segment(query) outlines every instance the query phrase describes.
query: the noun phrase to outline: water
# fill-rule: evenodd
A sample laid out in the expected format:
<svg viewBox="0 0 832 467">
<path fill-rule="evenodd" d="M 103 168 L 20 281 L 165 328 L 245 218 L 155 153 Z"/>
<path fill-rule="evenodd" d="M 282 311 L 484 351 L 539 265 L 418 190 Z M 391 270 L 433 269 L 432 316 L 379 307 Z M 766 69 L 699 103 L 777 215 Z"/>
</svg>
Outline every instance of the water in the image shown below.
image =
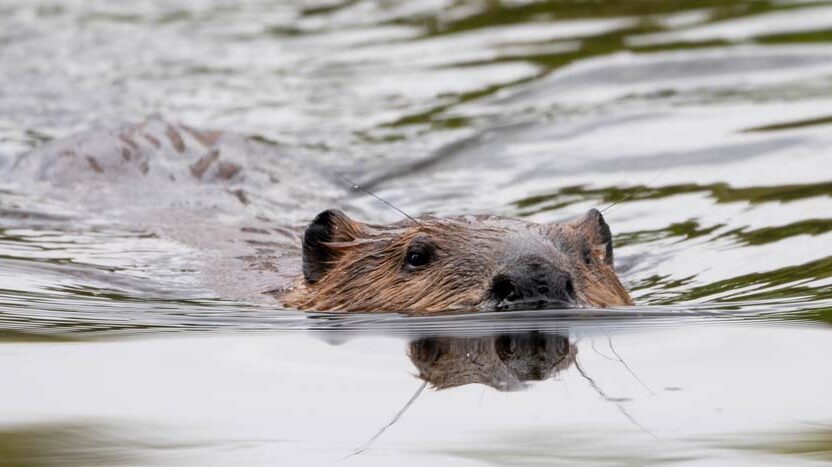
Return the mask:
<svg viewBox="0 0 832 467">
<path fill-rule="evenodd" d="M 817 465 L 832 462 L 832 377 L 827 369 L 832 317 L 832 162 L 832 1 L 530 2 L 526 1 L 334 2 L 136 2 L 7 0 L 0 7 L 0 280 L 0 465 L 333 465 L 424 465 Z M 543 222 L 565 220 L 599 207 L 614 231 L 618 272 L 640 306 L 631 309 L 414 317 L 393 314 L 338 316 L 283 311 L 258 292 L 271 281 L 267 269 L 242 268 L 235 258 L 297 251 L 297 229 L 323 208 L 338 207 L 365 221 L 397 221 L 401 215 L 340 183 L 334 173 L 343 172 L 410 213 L 493 213 Z M 201 128 L 218 128 L 245 135 L 258 150 L 261 171 L 242 186 L 251 199 L 244 209 L 231 197 L 194 187 L 77 186 L 60 192 L 22 177 L 7 177 L 17 155 L 87 129 L 139 121 L 155 115 Z M 287 183 L 268 180 L 289 161 L 302 171 Z"/>
</svg>

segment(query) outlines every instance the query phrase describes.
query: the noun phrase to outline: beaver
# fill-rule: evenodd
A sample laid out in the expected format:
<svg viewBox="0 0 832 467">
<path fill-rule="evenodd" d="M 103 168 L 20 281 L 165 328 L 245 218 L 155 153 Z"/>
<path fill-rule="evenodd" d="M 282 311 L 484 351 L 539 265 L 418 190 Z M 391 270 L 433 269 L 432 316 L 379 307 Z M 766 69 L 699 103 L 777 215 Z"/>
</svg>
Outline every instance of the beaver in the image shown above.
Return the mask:
<svg viewBox="0 0 832 467">
<path fill-rule="evenodd" d="M 327 210 L 319 214 L 307 228 L 303 237 L 303 277 L 291 291 L 282 297 L 285 303 L 296 308 L 337 311 L 388 310 L 434 313 L 457 310 L 482 311 L 575 306 L 603 307 L 634 304 L 615 273 L 611 230 L 598 210 L 592 209 L 580 218 L 568 223 L 542 224 L 488 215 L 472 215 L 449 217 L 425 216 L 388 225 L 374 225 L 355 221 L 341 211 Z"/>
<path fill-rule="evenodd" d="M 385 225 L 358 222 L 339 210 L 325 209 L 307 226 L 292 223 L 299 204 L 324 206 L 343 194 L 343 187 L 328 182 L 306 162 L 276 150 L 273 146 L 219 131 L 204 131 L 154 118 L 142 123 L 84 133 L 52 142 L 18 159 L 13 169 L 15 179 L 43 182 L 63 190 L 58 198 L 71 199 L 73 204 L 90 203 L 89 211 L 101 214 L 105 205 L 127 222 L 142 222 L 142 227 L 207 252 L 210 258 L 225 256 L 245 262 L 244 266 L 223 266 L 214 283 L 236 281 L 244 286 L 255 284 L 284 305 L 297 309 L 341 312 L 364 311 L 404 311 L 430 314 L 451 311 L 482 311 L 575 306 L 601 307 L 633 304 L 614 271 L 612 235 L 601 213 L 594 209 L 570 223 L 542 224 L 488 215 L 469 215 L 446 217 L 423 216 Z M 261 236 L 241 241 L 230 233 L 238 225 L 238 236 Z M 242 270 L 256 270 L 257 277 L 244 275 Z M 285 246 L 300 237 L 298 248 Z M 254 252 L 242 251 L 249 245 Z"/>
</svg>

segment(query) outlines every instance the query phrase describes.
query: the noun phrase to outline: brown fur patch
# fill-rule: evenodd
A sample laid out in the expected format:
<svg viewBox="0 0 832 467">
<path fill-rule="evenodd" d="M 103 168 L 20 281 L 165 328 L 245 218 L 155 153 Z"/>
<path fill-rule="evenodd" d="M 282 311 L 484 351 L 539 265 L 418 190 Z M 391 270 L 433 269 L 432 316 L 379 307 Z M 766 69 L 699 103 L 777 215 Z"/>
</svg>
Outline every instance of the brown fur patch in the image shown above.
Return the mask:
<svg viewBox="0 0 832 467">
<path fill-rule="evenodd" d="M 91 168 L 97 173 L 103 173 L 104 171 L 100 164 L 99 163 L 95 158 L 91 156 L 87 156 L 86 159 L 90 168 Z"/>
<path fill-rule="evenodd" d="M 156 148 L 160 148 L 161 147 L 161 143 L 158 139 L 151 135 L 147 133 L 142 133 L 142 136 Z"/>
<path fill-rule="evenodd" d="M 219 162 L 216 173 L 216 178 L 220 180 L 228 180 L 232 178 L 239 173 L 241 169 L 239 165 L 231 162 Z"/>
<path fill-rule="evenodd" d="M 172 146 L 176 151 L 180 153 L 184 152 L 186 148 L 183 140 L 180 134 L 176 130 L 173 126 L 167 125 L 165 130 L 165 134 L 168 138 Z"/>
<path fill-rule="evenodd" d="M 131 148 L 134 150 L 138 150 L 139 146 L 135 141 L 128 137 L 124 135 L 119 135 L 119 139 L 126 144 Z"/>
<path fill-rule="evenodd" d="M 210 148 L 214 146 L 222 135 L 222 132 L 218 131 L 202 130 L 198 130 L 185 125 L 180 125 L 182 129 L 190 134 L 205 147 Z"/>
<path fill-rule="evenodd" d="M 191 172 L 194 177 L 201 179 L 204 174 L 209 167 L 213 163 L 218 159 L 220 154 L 218 150 L 215 149 L 203 156 L 193 164 L 190 167 Z"/>
<path fill-rule="evenodd" d="M 320 255 L 309 260 L 317 262 L 315 280 L 302 280 L 283 299 L 286 304 L 297 308 L 333 311 L 409 311 L 423 313 L 437 313 L 455 310 L 486 310 L 495 308 L 491 286 L 494 278 L 505 266 L 506 258 L 534 253 L 571 275 L 578 305 L 600 307 L 633 304 L 614 271 L 611 254 L 606 258 L 608 236 L 599 231 L 600 214 L 591 214 L 567 224 L 538 224 L 489 216 L 469 216 L 452 218 L 420 217 L 418 226 L 409 221 L 385 226 L 356 222 L 342 214 L 330 216 L 329 237 L 319 245 L 304 245 Z M 429 243 L 432 257 L 430 263 L 421 268 L 409 268 L 406 259 L 413 244 Z"/>
</svg>

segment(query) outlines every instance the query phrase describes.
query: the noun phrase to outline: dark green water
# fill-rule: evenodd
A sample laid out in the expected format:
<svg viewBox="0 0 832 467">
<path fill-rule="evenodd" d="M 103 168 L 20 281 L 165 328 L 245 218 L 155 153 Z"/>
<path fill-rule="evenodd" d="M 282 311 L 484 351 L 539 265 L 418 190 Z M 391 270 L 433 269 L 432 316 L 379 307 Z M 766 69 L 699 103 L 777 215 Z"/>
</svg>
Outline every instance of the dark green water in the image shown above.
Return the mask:
<svg viewBox="0 0 832 467">
<path fill-rule="evenodd" d="M 0 6 L 0 360 L 0 465 L 330 465 L 364 445 L 408 400 L 424 378 L 430 384 L 395 424 L 344 465 L 813 465 L 832 462 L 832 382 L 826 361 L 832 344 L 832 1 L 632 1 L 214 2 L 5 0 Z M 154 225 L 179 226 L 171 237 L 129 221 L 139 207 L 100 200 L 83 205 L 9 173 L 16 156 L 89 128 L 139 121 L 154 115 L 204 128 L 219 128 L 251 137 L 320 170 L 324 179 L 341 170 L 409 213 L 493 213 L 544 222 L 571 218 L 599 207 L 614 231 L 618 271 L 640 306 L 628 311 L 409 318 L 390 315 L 308 319 L 241 292 L 254 275 L 221 267 L 206 282 L 201 254 L 238 234 L 246 216 L 297 227 L 325 207 L 340 207 L 367 221 L 397 221 L 398 213 L 334 183 L 313 198 L 252 182 L 246 188 L 260 196 L 248 211 L 195 222 L 158 220 Z"/>
</svg>

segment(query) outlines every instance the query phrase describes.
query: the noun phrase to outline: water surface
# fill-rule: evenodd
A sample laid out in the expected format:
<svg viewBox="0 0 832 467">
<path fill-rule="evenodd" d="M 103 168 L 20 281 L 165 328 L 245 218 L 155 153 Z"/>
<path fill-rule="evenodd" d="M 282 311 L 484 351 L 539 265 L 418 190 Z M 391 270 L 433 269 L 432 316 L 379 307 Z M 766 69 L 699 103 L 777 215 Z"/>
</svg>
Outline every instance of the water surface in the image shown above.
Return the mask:
<svg viewBox="0 0 832 467">
<path fill-rule="evenodd" d="M 832 2 L 820 1 L 472 1 L 388 2 L 357 1 L 131 2 L 130 8 L 108 1 L 6 0 L 0 11 L 0 264 L 0 465 L 333 465 L 425 465 L 816 465 L 832 462 L 832 378 L 827 370 L 832 314 Z M 615 235 L 617 269 L 640 306 L 627 310 L 554 311 L 438 317 L 307 315 L 279 309 L 247 288 L 261 276 L 223 265 L 204 271 L 207 246 L 248 245 L 290 251 L 297 246 L 296 230 L 325 207 L 338 207 L 365 221 L 395 221 L 401 215 L 337 181 L 342 171 L 411 214 L 493 213 L 542 222 L 568 220 L 594 207 L 602 210 Z M 141 120 L 156 115 L 196 127 L 226 129 L 262 144 L 265 167 L 293 157 L 316 176 L 293 193 L 253 181 L 244 188 L 258 197 L 245 211 L 207 197 L 212 215 L 199 219 L 132 217 L 142 203 L 82 202 L 8 174 L 19 155 L 76 132 Z M 158 199 L 181 208 L 184 198 L 167 192 Z M 277 228 L 263 239 L 261 225 Z"/>
</svg>

